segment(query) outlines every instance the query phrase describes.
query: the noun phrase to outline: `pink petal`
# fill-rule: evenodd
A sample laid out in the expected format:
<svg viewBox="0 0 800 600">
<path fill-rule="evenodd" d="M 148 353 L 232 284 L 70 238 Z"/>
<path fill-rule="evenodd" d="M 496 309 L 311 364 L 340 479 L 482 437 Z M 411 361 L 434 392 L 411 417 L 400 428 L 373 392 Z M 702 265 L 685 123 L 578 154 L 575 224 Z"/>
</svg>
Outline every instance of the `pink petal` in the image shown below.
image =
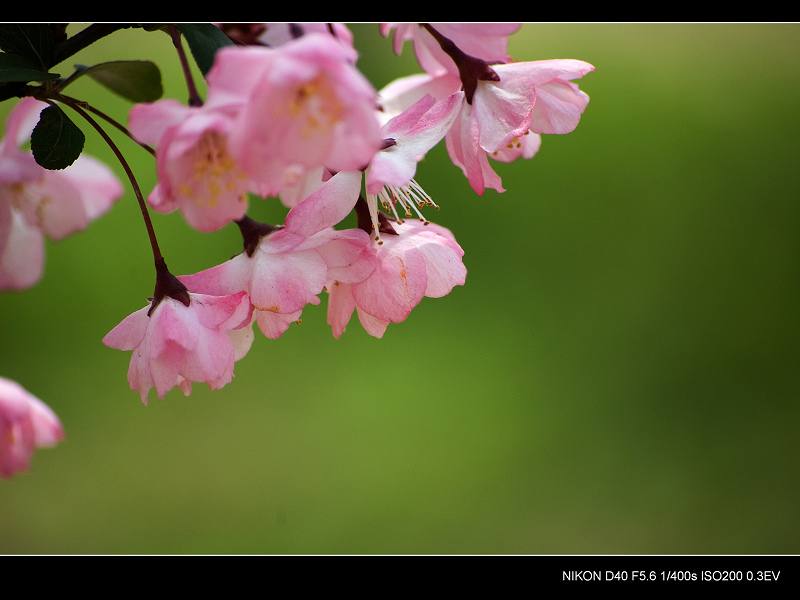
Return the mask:
<svg viewBox="0 0 800 600">
<path fill-rule="evenodd" d="M 135 139 L 142 143 L 157 147 L 160 143 L 163 135 L 167 129 L 179 125 L 198 110 L 172 99 L 164 99 L 153 103 L 143 103 L 134 105 L 129 112 L 128 119 L 128 128 Z"/>
<path fill-rule="evenodd" d="M 378 253 L 378 263 L 372 274 L 363 282 L 353 286 L 353 295 L 357 305 L 368 313 L 382 320 L 393 322 L 402 322 L 423 297 L 427 286 L 427 278 L 424 257 L 418 249 L 404 240 L 387 235 L 383 237 L 384 243 Z"/>
<path fill-rule="evenodd" d="M 333 281 L 326 286 L 329 296 L 328 300 L 327 321 L 332 327 L 332 332 L 335 338 L 339 339 L 346 327 L 351 317 L 356 305 L 355 301 L 353 297 L 350 284 L 337 281 Z"/>
<path fill-rule="evenodd" d="M 149 317 L 146 315 L 150 307 L 149 305 L 131 314 L 115 327 L 102 339 L 102 343 L 108 347 L 124 351 L 133 350 L 141 344 L 145 336 L 149 322 Z"/>
<path fill-rule="evenodd" d="M 246 254 L 241 253 L 224 263 L 194 274 L 177 276 L 179 280 L 193 293 L 221 296 L 236 293 L 248 289 L 254 263 Z"/>
<path fill-rule="evenodd" d="M 302 309 L 309 302 L 318 301 L 316 295 L 320 293 L 325 285 L 327 270 L 325 262 L 315 250 L 304 250 L 287 253 L 268 254 L 259 249 L 259 256 L 253 270 L 249 291 L 253 305 L 260 310 L 284 313 L 292 313 Z"/>
<path fill-rule="evenodd" d="M 339 282 L 350 283 L 356 283 L 364 280 L 372 273 L 377 263 L 376 253 L 372 247 L 369 234 L 360 229 L 352 229 L 336 232 L 336 237 L 329 242 L 316 249 L 325 261 L 327 266 L 327 279 Z"/>
<path fill-rule="evenodd" d="M 240 328 L 251 321 L 251 304 L 246 292 L 242 290 L 238 292 L 224 295 L 208 295 L 197 293 L 191 294 L 191 301 L 194 305 L 200 323 L 204 328 L 225 330 Z"/>
<path fill-rule="evenodd" d="M 255 313 L 256 321 L 261 332 L 269 339 L 278 339 L 289 327 L 293 323 L 299 321 L 302 311 L 287 314 L 268 311 L 261 311 L 257 310 Z"/>
<path fill-rule="evenodd" d="M 479 195 L 483 195 L 486 187 L 492 188 L 499 192 L 505 191 L 500 178 L 489 165 L 485 152 L 480 145 L 480 130 L 478 121 L 471 118 L 472 107 L 465 103 L 461 113 L 445 138 L 447 151 L 451 161 L 462 169 L 472 188 Z"/>
<path fill-rule="evenodd" d="M 86 217 L 90 222 L 108 211 L 116 200 L 122 196 L 124 191 L 120 182 L 109 167 L 89 155 L 82 154 L 71 166 L 61 172 L 80 190 L 80 196 Z"/>
<path fill-rule="evenodd" d="M 455 241 L 451 233 L 446 229 L 433 223 L 425 225 L 416 221 L 409 221 L 398 227 L 401 235 L 408 235 L 423 256 L 426 264 L 427 284 L 424 296 L 433 297 L 442 297 L 450 293 L 453 287 L 457 285 L 464 285 L 466 276 L 466 269 L 462 263 L 463 250 Z"/>
<path fill-rule="evenodd" d="M 287 215 L 285 221 L 285 228 L 299 236 L 307 238 L 342 221 L 352 210 L 357 200 L 361 187 L 362 174 L 358 171 L 342 171 L 332 177 L 306 198 L 294 206 Z"/>
<path fill-rule="evenodd" d="M 382 130 L 383 135 L 395 140 L 395 144 L 377 153 L 373 158 L 366 176 L 366 188 L 368 194 L 377 194 L 385 184 L 400 187 L 408 184 L 415 174 L 418 160 L 441 140 L 453 124 L 464 101 L 464 92 L 458 92 L 434 103 L 430 95 L 425 96 L 410 108 L 387 123 Z"/>
<path fill-rule="evenodd" d="M 41 188 L 42 197 L 35 207 L 39 226 L 46 235 L 55 240 L 63 239 L 73 233 L 85 229 L 88 223 L 87 215 L 81 197 L 81 191 L 62 171 L 46 171 L 44 175 L 43 184 Z"/>
<path fill-rule="evenodd" d="M 491 152 L 504 145 L 512 138 L 523 134 L 529 129 L 530 117 L 537 95 L 537 91 L 532 80 L 523 75 L 512 76 L 504 71 L 500 71 L 501 77 L 500 82 L 479 82 L 472 103 L 474 111 L 471 117 L 480 123 L 479 145 L 487 152 Z M 497 65 L 497 71 L 503 65 Z"/>
<path fill-rule="evenodd" d="M 30 417 L 34 431 L 34 442 L 37 447 L 49 447 L 53 446 L 64 438 L 64 430 L 58 418 L 52 409 L 43 402 L 37 398 L 32 396 L 29 400 L 30 408 Z"/>
<path fill-rule="evenodd" d="M 0 221 L 7 221 L 3 226 L 5 233 L 5 239 L 0 238 L 0 290 L 11 289 L 20 290 L 25 289 L 35 284 L 41 279 L 44 265 L 44 240 L 40 231 L 36 228 L 29 225 L 18 211 L 13 210 L 9 207 L 0 206 Z"/>
<path fill-rule="evenodd" d="M 578 86 L 570 82 L 561 80 L 554 80 L 538 88 L 537 102 L 533 110 L 530 126 L 531 130 L 537 133 L 548 134 L 565 134 L 571 132 L 577 127 L 581 116 L 589 102 L 589 97 L 578 89 Z"/>
<path fill-rule="evenodd" d="M 357 314 L 360 322 L 367 332 L 374 337 L 378 338 L 382 338 L 388 326 L 389 322 L 369 314 L 363 309 L 361 307 L 357 307 Z"/>
</svg>

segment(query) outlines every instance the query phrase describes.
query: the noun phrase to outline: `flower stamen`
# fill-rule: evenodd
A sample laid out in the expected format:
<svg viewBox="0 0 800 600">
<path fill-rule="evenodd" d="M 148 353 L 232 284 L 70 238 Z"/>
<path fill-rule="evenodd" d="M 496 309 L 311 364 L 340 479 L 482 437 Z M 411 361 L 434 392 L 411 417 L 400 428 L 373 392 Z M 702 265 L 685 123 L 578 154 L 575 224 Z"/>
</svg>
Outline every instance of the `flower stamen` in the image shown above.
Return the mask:
<svg viewBox="0 0 800 600">
<path fill-rule="evenodd" d="M 380 239 L 380 227 L 377 207 L 379 202 L 387 214 L 391 214 L 399 224 L 403 224 L 404 218 L 412 218 L 415 213 L 419 221 L 426 225 L 430 223 L 419 210 L 426 207 L 433 207 L 439 211 L 439 207 L 417 182 L 412 178 L 407 185 L 398 187 L 386 184 L 378 194 L 367 194 L 367 202 L 372 222 L 372 238 L 379 246 L 383 243 Z M 397 208 L 398 203 L 402 209 L 403 217 L 399 214 Z"/>
<path fill-rule="evenodd" d="M 429 222 L 419 210 L 426 207 L 433 207 L 439 211 L 439 207 L 415 180 L 411 179 L 409 183 L 399 187 L 387 185 L 376 195 L 376 205 L 378 199 L 386 212 L 392 214 L 401 224 L 404 218 L 411 218 L 415 214 L 421 222 L 428 224 Z M 402 207 L 403 217 L 399 215 L 396 207 L 397 203 Z"/>
</svg>

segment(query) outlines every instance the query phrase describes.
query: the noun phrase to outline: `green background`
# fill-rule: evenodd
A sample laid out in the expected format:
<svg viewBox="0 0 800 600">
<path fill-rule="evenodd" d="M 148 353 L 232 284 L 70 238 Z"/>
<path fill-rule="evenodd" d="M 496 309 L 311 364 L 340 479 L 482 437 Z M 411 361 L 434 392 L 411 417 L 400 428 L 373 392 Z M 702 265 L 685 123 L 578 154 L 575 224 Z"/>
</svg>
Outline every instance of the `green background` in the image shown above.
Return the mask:
<svg viewBox="0 0 800 600">
<path fill-rule="evenodd" d="M 800 25 L 786 24 L 527 24 L 511 38 L 510 53 L 517 61 L 576 57 L 597 68 L 578 83 L 592 98 L 577 130 L 567 136 L 546 136 L 534 160 L 495 165 L 508 192 L 476 196 L 441 144 L 418 166 L 417 179 L 442 208 L 427 217 L 451 229 L 466 252 L 467 283 L 442 299 L 424 299 L 404 323 L 390 325 L 382 340 L 369 337 L 354 317 L 342 338 L 335 341 L 326 322 L 324 297 L 277 341 L 259 335 L 232 383 L 216 393 L 199 383 L 187 399 L 178 389 L 144 407 L 125 381 L 130 355 L 101 345 L 102 337 L 152 293 L 154 276 L 146 233 L 130 187 L 112 210 L 82 233 L 47 246 L 45 276 L 34 289 L 0 295 L 0 374 L 16 380 L 55 409 L 67 431 L 62 445 L 36 452 L 31 471 L 0 482 L 0 552 L 7 553 L 737 554 L 800 553 L 798 308 L 800 277 L 798 158 L 800 154 Z M 152 215 L 169 268 L 179 275 L 221 263 L 240 248 L 235 227 L 205 235 L 191 231 L 177 215 Z M 137 31 L 118 32 L 75 57 L 74 62 L 150 58 L 163 69 L 166 97 L 187 97 L 175 54 L 166 34 Z M 396 77 L 419 71 L 409 44 L 398 58 L 374 24 L 351 25 L 360 54 L 358 65 L 378 89 Z M 124 121 L 129 107 L 86 78 L 68 90 Z M 146 193 L 156 181 L 150 156 L 114 133 Z M 124 174 L 97 135 L 84 126 L 88 151 Z M 283 213 L 273 200 L 253 204 L 253 216 L 280 223 Z"/>
</svg>

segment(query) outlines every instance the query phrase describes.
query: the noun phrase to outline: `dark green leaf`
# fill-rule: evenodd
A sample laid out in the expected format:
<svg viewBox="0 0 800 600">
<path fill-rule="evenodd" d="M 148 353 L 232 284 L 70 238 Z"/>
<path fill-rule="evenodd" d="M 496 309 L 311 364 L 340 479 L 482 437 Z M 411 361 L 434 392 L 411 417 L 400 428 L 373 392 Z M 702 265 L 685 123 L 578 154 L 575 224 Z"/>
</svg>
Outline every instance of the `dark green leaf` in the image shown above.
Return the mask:
<svg viewBox="0 0 800 600">
<path fill-rule="evenodd" d="M 39 121 L 33 131 L 31 137 L 31 149 L 37 163 L 44 168 L 51 170 L 59 170 L 68 167 L 80 156 L 84 145 L 85 138 L 82 132 L 57 105 L 52 105 L 41 111 Z"/>
<path fill-rule="evenodd" d="M 115 61 L 98 64 L 90 67 L 75 67 L 83 69 L 82 74 L 88 75 L 93 79 L 119 95 L 134 102 L 152 102 L 159 99 L 163 93 L 160 69 L 151 61 L 137 60 L 135 61 Z"/>
<path fill-rule="evenodd" d="M 28 58 L 17 54 L 0 53 L 0 81 L 7 82 L 23 82 L 51 80 L 58 79 L 60 75 L 53 73 L 48 73 L 38 69 L 38 65 Z"/>
<path fill-rule="evenodd" d="M 177 27 L 186 39 L 192 54 L 201 72 L 205 76 L 212 67 L 216 51 L 225 46 L 233 45 L 233 42 L 215 25 L 208 23 L 199 23 L 195 24 L 178 24 Z"/>
<path fill-rule="evenodd" d="M 26 57 L 32 61 L 39 70 L 47 72 L 52 65 L 54 41 L 51 29 L 46 23 L 23 23 L 21 24 L 0 24 L 0 49 L 9 54 L 15 54 Z"/>
</svg>

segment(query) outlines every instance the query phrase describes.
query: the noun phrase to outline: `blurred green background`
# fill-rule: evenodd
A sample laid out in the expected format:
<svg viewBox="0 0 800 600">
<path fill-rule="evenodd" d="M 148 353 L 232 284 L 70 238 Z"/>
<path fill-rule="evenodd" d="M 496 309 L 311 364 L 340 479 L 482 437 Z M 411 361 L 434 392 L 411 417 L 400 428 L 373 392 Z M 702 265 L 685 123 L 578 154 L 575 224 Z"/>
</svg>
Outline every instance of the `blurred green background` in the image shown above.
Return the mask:
<svg viewBox="0 0 800 600">
<path fill-rule="evenodd" d="M 800 27 L 796 24 L 527 24 L 511 38 L 510 52 L 517 61 L 572 57 L 593 63 L 597 70 L 578 82 L 592 99 L 575 133 L 546 137 L 534 160 L 495 165 L 508 192 L 476 196 L 440 144 L 419 167 L 416 178 L 442 208 L 427 217 L 451 229 L 466 252 L 467 284 L 441 299 L 424 299 L 404 323 L 390 325 L 383 340 L 369 337 L 354 317 L 341 340 L 333 339 L 325 317 L 326 300 L 303 311 L 303 321 L 274 342 L 259 335 L 231 384 L 216 393 L 199 383 L 187 399 L 178 389 L 144 407 L 125 381 L 130 355 L 103 347 L 100 339 L 152 293 L 154 278 L 147 237 L 130 186 L 110 213 L 67 241 L 48 243 L 44 278 L 33 290 L 0 295 L 0 374 L 16 380 L 51 406 L 63 421 L 68 438 L 56 448 L 37 451 L 31 471 L 0 482 L 0 553 L 619 554 L 800 553 L 799 271 Z M 152 214 L 166 262 L 176 275 L 198 271 L 227 259 L 241 247 L 235 227 L 208 236 L 191 231 L 177 215 Z M 149 58 L 163 69 L 167 97 L 187 97 L 175 54 L 165 34 L 125 31 L 100 41 L 72 62 Z M 360 54 L 358 65 L 378 89 L 398 76 L 419 72 L 409 44 L 397 57 L 374 23 L 351 25 Z M 129 104 L 80 79 L 69 91 L 124 121 Z M 146 194 L 155 182 L 151 158 L 115 133 Z M 124 174 L 97 135 L 86 127 L 87 150 Z M 274 200 L 254 204 L 252 216 L 282 221 Z"/>
</svg>

